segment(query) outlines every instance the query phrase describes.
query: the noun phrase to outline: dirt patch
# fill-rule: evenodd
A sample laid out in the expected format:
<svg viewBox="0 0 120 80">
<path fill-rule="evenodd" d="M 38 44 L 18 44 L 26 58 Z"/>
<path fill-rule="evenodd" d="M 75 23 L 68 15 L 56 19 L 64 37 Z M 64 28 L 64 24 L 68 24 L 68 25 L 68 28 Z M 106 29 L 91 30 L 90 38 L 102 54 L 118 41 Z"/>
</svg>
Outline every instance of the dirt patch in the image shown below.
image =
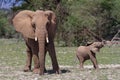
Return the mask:
<svg viewBox="0 0 120 80">
<path fill-rule="evenodd" d="M 48 70 L 47 74 L 46 72 L 44 76 L 39 76 L 38 74 L 34 74 L 31 72 L 23 72 L 20 66 L 18 67 L 2 66 L 0 66 L 0 80 L 119 80 L 120 72 L 120 65 L 118 64 L 114 65 L 112 64 L 110 65 L 99 65 L 100 69 L 98 70 L 94 70 L 92 66 L 92 65 L 85 66 L 85 69 L 81 71 L 82 70 L 80 70 L 78 65 L 76 66 L 62 66 L 62 65 L 60 66 L 62 73 L 59 75 L 56 74 L 52 72 L 51 68 L 50 67 L 46 69 Z"/>
<path fill-rule="evenodd" d="M 120 68 L 120 64 L 111 64 L 107 65 L 99 64 L 99 68 L 101 69 L 114 68 Z M 64 68 L 75 68 L 73 67 L 79 68 L 79 65 L 75 66 L 62 66 L 62 65 L 59 67 Z M 93 65 L 87 65 L 83 67 L 86 69 L 92 69 L 93 67 Z"/>
</svg>

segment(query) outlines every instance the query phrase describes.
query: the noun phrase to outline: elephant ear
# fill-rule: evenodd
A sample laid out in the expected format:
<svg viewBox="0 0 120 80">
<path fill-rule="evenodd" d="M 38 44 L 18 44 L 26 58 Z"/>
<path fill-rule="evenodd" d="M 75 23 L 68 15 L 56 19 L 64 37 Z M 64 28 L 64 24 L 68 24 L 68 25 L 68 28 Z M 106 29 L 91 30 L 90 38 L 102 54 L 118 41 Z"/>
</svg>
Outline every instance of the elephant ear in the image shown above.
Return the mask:
<svg viewBox="0 0 120 80">
<path fill-rule="evenodd" d="M 54 12 L 49 10 L 47 11 L 45 11 L 45 13 L 48 17 L 49 23 L 47 28 L 48 30 L 49 37 L 54 38 L 55 34 L 56 26 L 56 16 Z"/>
<path fill-rule="evenodd" d="M 99 49 L 95 47 L 90 47 L 90 52 L 91 50 L 94 54 L 95 53 L 99 52 Z"/>
<path fill-rule="evenodd" d="M 49 21 L 50 19 L 51 24 L 56 24 L 56 16 L 54 12 L 49 10 L 47 11 L 45 11 L 45 13 L 48 17 Z"/>
<path fill-rule="evenodd" d="M 13 20 L 13 25 L 15 28 L 17 32 L 19 32 L 25 37 L 34 39 L 35 35 L 34 34 L 34 28 L 32 26 L 32 18 L 34 14 L 34 12 L 33 11 L 25 10 L 23 11 L 22 11 L 17 14 L 16 15 L 13 19 L 12 22 Z"/>
<path fill-rule="evenodd" d="M 90 50 L 94 53 L 100 52 L 99 51 L 99 47 L 98 49 L 99 43 L 98 42 L 94 42 L 90 45 L 89 46 Z"/>
</svg>

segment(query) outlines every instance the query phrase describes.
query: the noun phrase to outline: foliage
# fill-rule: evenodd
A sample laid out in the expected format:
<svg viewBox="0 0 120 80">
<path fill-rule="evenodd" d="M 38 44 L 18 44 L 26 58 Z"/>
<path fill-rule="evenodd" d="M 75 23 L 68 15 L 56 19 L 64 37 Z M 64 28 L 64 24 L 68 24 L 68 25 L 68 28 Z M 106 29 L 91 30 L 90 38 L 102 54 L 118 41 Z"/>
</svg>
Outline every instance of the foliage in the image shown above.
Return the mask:
<svg viewBox="0 0 120 80">
<path fill-rule="evenodd" d="M 47 10 L 47 9 L 54 10 L 56 7 L 55 3 L 56 4 L 57 3 L 56 0 L 24 0 L 25 2 L 21 5 L 23 6 L 17 7 L 13 7 L 12 10 L 14 11 L 27 9 L 30 10 L 38 10 L 36 9 Z"/>
<path fill-rule="evenodd" d="M 15 32 L 12 26 L 9 24 L 6 13 L 2 11 L 0 11 L 0 38 L 3 37 L 7 38 L 11 38 Z"/>
<path fill-rule="evenodd" d="M 116 19 L 115 16 L 119 17 L 116 15 L 120 13 L 118 12 L 114 13 L 115 9 L 117 12 L 116 7 L 120 6 L 118 4 L 120 3 L 114 3 L 119 0 L 71 0 L 66 4 L 69 10 L 68 14 L 67 19 L 62 26 L 63 32 L 64 30 L 63 35 L 65 35 L 61 37 L 63 37 L 63 41 L 65 41 L 67 46 L 76 45 L 74 46 L 79 46 L 81 42 L 82 43 L 86 43 L 88 41 L 95 41 L 95 38 L 89 33 L 85 31 L 86 28 L 95 33 L 99 37 L 104 39 L 108 39 L 110 40 L 118 30 L 119 28 L 120 30 L 119 21 L 120 18 Z"/>
<path fill-rule="evenodd" d="M 56 13 L 57 17 L 57 33 L 56 38 L 57 44 L 59 44 L 62 46 L 77 46 L 86 44 L 86 42 L 91 41 L 95 41 L 96 39 L 96 38 L 92 36 L 93 35 L 85 30 L 85 29 L 89 29 L 90 31 L 94 33 L 99 37 L 104 39 L 111 40 L 112 38 L 117 32 L 120 28 L 120 8 L 119 10 L 120 4 L 120 0 L 24 0 L 25 2 L 19 7 L 15 7 L 11 9 L 15 12 L 18 10 L 26 10 L 24 9 L 32 10 L 34 11 L 38 9 L 47 10 L 49 9 L 54 11 Z M 4 33 L 4 29 L 2 28 L 1 27 L 1 32 Z M 3 23 L 0 24 L 3 25 Z M 4 21 L 3 19 L 2 22 Z M 6 23 L 8 22 L 3 22 Z M 1 35 L 3 35 L 2 33 Z"/>
</svg>

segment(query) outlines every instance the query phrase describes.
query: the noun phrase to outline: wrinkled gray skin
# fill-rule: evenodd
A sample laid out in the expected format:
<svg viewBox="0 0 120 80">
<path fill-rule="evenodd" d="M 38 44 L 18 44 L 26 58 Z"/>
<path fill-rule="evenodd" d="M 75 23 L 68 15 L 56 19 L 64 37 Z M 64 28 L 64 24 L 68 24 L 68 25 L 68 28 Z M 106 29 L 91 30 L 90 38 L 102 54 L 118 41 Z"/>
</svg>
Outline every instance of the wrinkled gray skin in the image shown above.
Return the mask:
<svg viewBox="0 0 120 80">
<path fill-rule="evenodd" d="M 20 11 L 18 14 L 17 13 L 14 17 L 12 21 L 13 21 L 13 24 L 16 31 L 21 33 L 23 35 L 27 48 L 27 57 L 26 64 L 24 70 L 24 71 L 28 72 L 27 71 L 31 70 L 32 57 L 34 62 L 34 67 L 33 72 L 36 73 L 40 73 L 38 74 L 42 75 L 44 74 L 45 64 L 45 59 L 46 53 L 48 50 L 51 59 L 54 72 L 59 73 L 60 73 L 60 71 L 57 59 L 56 54 L 54 43 L 54 39 L 56 31 L 56 16 L 54 12 L 49 10 L 45 11 L 41 10 L 32 11 L 28 10 L 22 10 L 24 11 Z"/>
<path fill-rule="evenodd" d="M 93 42 L 93 43 L 86 46 L 80 46 L 78 47 L 76 55 L 80 63 L 80 68 L 83 69 L 83 65 L 86 60 L 90 59 L 92 62 L 95 69 L 98 69 L 98 65 L 96 57 L 96 53 L 99 52 L 100 48 L 101 48 L 105 45 L 104 44 L 103 42 Z"/>
</svg>

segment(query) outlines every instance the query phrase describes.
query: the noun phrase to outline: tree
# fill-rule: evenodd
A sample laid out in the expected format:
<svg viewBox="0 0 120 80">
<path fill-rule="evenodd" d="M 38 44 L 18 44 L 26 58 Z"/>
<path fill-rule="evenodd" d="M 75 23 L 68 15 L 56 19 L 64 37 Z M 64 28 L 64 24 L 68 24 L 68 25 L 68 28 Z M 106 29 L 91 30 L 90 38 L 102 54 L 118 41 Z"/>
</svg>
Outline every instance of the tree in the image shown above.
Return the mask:
<svg viewBox="0 0 120 80">
<path fill-rule="evenodd" d="M 88 33 L 85 29 L 89 29 L 90 31 L 94 33 L 100 38 L 106 39 L 110 40 L 118 30 L 120 26 L 120 8 L 119 10 L 120 5 L 120 1 L 118 0 L 25 0 L 26 2 L 21 7 L 13 8 L 13 10 L 22 10 L 26 9 L 31 10 L 36 10 L 38 9 L 47 10 L 49 9 L 54 11 L 57 15 L 57 26 L 58 24 L 56 40 L 58 43 L 59 44 L 63 43 L 64 46 L 78 46 L 82 44 L 84 44 L 89 41 L 94 41 L 96 40 L 92 35 Z"/>
</svg>

